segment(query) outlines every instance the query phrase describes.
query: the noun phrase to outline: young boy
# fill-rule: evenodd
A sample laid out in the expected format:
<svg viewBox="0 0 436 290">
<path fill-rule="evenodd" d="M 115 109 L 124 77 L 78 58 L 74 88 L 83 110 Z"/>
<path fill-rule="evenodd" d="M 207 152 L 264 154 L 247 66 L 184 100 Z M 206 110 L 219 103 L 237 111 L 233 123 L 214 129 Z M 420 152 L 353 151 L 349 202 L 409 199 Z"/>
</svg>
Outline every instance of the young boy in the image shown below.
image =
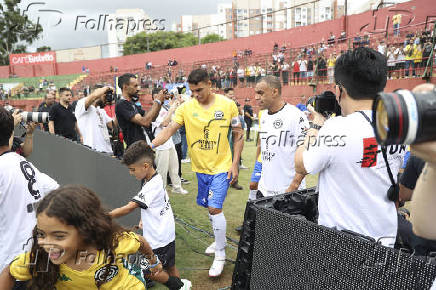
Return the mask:
<svg viewBox="0 0 436 290">
<path fill-rule="evenodd" d="M 120 217 L 130 213 L 137 208 L 141 208 L 141 218 L 144 238 L 148 241 L 154 252 L 160 260 L 165 271 L 171 276 L 181 277 L 175 265 L 175 227 L 174 218 L 168 195 L 164 187 L 162 178 L 153 167 L 154 163 L 154 152 L 143 139 L 135 142 L 128 148 L 124 154 L 122 162 L 128 167 L 131 175 L 135 176 L 136 179 L 145 181 L 141 190 L 126 206 L 111 210 L 110 215 L 114 218 Z M 190 281 L 182 279 L 184 286 L 180 289 L 190 289 L 191 285 Z"/>
</svg>

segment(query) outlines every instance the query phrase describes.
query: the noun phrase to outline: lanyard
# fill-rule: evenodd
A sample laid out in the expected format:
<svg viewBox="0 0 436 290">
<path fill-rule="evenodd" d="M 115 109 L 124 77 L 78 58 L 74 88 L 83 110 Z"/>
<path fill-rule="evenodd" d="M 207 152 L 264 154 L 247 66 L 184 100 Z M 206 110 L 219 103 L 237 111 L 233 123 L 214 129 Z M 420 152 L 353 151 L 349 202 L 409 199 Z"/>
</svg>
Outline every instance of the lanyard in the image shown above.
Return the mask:
<svg viewBox="0 0 436 290">
<path fill-rule="evenodd" d="M 387 147 L 383 145 L 382 144 L 381 149 L 384 160 L 385 161 L 387 170 L 392 186 L 391 188 L 397 188 L 398 185 L 396 183 L 393 177 L 393 176 L 387 157 Z M 356 111 L 359 113 L 368 121 L 372 128 L 372 123 L 369 117 L 362 111 Z M 388 192 L 388 198 L 393 201 L 397 201 L 398 199 L 398 195 L 394 196 L 395 200 L 392 200 Z"/>
</svg>

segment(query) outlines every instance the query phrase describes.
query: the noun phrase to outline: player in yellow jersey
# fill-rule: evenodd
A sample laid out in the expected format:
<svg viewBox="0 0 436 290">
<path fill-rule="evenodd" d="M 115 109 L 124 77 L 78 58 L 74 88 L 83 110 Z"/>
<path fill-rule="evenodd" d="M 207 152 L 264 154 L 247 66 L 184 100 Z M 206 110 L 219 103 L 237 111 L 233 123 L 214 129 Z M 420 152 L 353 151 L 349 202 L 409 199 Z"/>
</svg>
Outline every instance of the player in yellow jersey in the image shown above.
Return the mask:
<svg viewBox="0 0 436 290">
<path fill-rule="evenodd" d="M 216 277 L 221 275 L 225 261 L 226 229 L 226 221 L 222 209 L 229 185 L 234 183 L 238 177 L 238 166 L 243 146 L 243 134 L 236 104 L 225 96 L 211 93 L 211 82 L 206 70 L 198 69 L 191 72 L 188 78 L 188 82 L 192 93 L 192 99 L 182 104 L 176 111 L 173 121 L 164 129 L 160 132 L 152 142 L 152 148 L 162 145 L 181 127 L 185 126 L 188 146 L 191 158 L 192 170 L 197 173 L 198 187 L 197 204 L 207 208 L 212 225 L 215 241 L 208 249 L 214 249 L 215 259 L 209 271 L 209 277 Z M 233 161 L 228 138 L 230 128 L 232 128 L 234 147 Z"/>
</svg>

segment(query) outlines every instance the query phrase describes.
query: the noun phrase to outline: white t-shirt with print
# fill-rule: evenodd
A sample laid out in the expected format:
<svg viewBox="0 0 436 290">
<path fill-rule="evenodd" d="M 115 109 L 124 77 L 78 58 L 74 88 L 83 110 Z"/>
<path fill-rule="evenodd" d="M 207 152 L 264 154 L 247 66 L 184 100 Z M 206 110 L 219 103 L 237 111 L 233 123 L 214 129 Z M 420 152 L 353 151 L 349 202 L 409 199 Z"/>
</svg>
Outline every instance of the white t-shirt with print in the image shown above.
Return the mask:
<svg viewBox="0 0 436 290">
<path fill-rule="evenodd" d="M 29 240 L 32 236 L 32 231 L 36 223 L 36 217 L 35 213 L 36 203 L 42 200 L 45 195 L 51 191 L 59 187 L 58 183 L 48 176 L 40 172 L 33 164 L 29 162 L 23 157 L 13 152 L 7 152 L 0 156 L 0 272 L 11 263 L 14 258 L 21 253 L 30 249 L 33 241 Z"/>
<path fill-rule="evenodd" d="M 383 245 L 393 247 L 397 233 L 397 214 L 394 202 L 388 200 L 387 192 L 391 184 L 384 159 L 381 151 L 381 147 L 377 144 L 372 126 L 361 113 L 356 112 L 345 117 L 335 117 L 325 122 L 318 135 L 317 146 L 312 146 L 303 154 L 304 166 L 307 172 L 311 174 L 319 173 L 319 215 L 318 224 L 341 230 L 350 230 L 373 238 L 380 241 Z M 387 155 L 391 170 L 395 179 L 401 166 L 407 148 L 401 144 L 387 147 Z M 372 111 L 364 111 L 368 118 L 371 119 Z"/>
<path fill-rule="evenodd" d="M 152 128 L 155 138 L 163 129 L 163 127 L 161 127 L 161 124 L 167 115 L 169 109 L 164 106 L 162 106 L 160 110 L 159 114 L 154 122 L 152 122 Z M 155 148 L 158 151 L 171 149 L 171 148 L 175 147 L 172 138 L 169 138 L 165 143 Z"/>
<path fill-rule="evenodd" d="M 143 226 L 143 235 L 153 249 L 163 247 L 175 240 L 175 225 L 173 213 L 169 200 L 169 196 L 163 186 L 162 176 L 156 173 L 149 181 L 145 182 L 141 190 L 132 200 L 140 206 L 141 210 L 141 218 Z"/>
<path fill-rule="evenodd" d="M 107 123 L 112 121 L 112 120 L 103 109 L 90 105 L 86 111 L 85 108 L 85 104 L 86 98 L 78 100 L 75 111 L 75 115 L 77 119 L 77 123 L 81 133 L 83 137 L 83 144 L 90 147 L 95 150 L 101 152 L 112 153 L 112 149 L 109 135 L 107 127 Z"/>
<path fill-rule="evenodd" d="M 258 187 L 264 196 L 270 196 L 285 193 L 292 181 L 295 175 L 294 159 L 298 141 L 304 142 L 304 132 L 309 126 L 306 115 L 293 105 L 286 104 L 281 110 L 273 114 L 265 112 L 261 114 L 260 123 L 259 138 L 261 146 L 262 172 Z M 305 188 L 305 180 L 300 184 L 300 189 Z"/>
</svg>

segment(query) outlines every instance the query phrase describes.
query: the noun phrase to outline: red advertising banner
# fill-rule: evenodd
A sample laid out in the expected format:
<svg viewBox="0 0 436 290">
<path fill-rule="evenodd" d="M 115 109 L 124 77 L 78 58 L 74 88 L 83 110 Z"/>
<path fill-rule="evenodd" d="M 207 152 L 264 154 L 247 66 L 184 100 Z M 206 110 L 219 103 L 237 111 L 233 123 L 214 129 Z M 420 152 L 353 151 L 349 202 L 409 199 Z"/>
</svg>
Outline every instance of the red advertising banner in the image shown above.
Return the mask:
<svg viewBox="0 0 436 290">
<path fill-rule="evenodd" d="M 23 54 L 10 54 L 9 59 L 10 57 L 10 65 L 30 65 L 41 64 L 56 63 L 56 54 L 53 50 L 48 52 L 29 53 Z"/>
</svg>

